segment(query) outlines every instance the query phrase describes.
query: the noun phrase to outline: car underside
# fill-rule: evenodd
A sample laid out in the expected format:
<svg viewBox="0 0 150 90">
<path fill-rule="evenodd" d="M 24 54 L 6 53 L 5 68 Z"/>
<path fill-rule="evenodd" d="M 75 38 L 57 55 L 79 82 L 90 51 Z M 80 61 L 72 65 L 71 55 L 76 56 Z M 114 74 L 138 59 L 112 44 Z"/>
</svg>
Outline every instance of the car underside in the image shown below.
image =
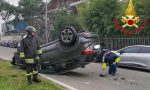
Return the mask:
<svg viewBox="0 0 150 90">
<path fill-rule="evenodd" d="M 40 72 L 44 73 L 57 74 L 61 74 L 69 71 L 76 68 L 80 67 L 84 68 L 83 67 L 91 62 L 93 62 L 94 58 L 97 54 L 98 53 L 95 49 L 94 46 L 99 44 L 99 38 L 97 34 L 92 32 L 83 32 L 77 33 L 75 29 L 72 27 L 65 27 L 61 32 L 60 34 L 60 38 L 56 40 L 46 44 L 42 45 L 41 48 L 43 52 L 42 57 L 41 55 L 41 60 L 38 66 Z M 24 63 L 23 63 L 19 57 L 17 52 L 16 51 L 12 60 L 12 64 L 16 65 L 20 67 L 25 67 Z"/>
</svg>

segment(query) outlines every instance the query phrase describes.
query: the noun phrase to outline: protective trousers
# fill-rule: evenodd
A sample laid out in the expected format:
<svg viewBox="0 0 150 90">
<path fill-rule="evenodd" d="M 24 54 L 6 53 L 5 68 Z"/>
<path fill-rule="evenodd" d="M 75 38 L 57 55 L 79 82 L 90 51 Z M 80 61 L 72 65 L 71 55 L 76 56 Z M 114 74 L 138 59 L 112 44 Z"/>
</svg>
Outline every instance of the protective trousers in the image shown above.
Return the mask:
<svg viewBox="0 0 150 90">
<path fill-rule="evenodd" d="M 109 74 L 114 75 L 116 74 L 117 66 L 117 64 L 113 64 L 109 65 L 109 72 L 108 70 Z"/>
<path fill-rule="evenodd" d="M 32 74 L 33 76 L 33 80 L 36 80 L 37 78 L 38 72 L 37 68 L 37 64 L 26 64 L 26 71 L 27 79 L 29 84 L 32 84 Z"/>
</svg>

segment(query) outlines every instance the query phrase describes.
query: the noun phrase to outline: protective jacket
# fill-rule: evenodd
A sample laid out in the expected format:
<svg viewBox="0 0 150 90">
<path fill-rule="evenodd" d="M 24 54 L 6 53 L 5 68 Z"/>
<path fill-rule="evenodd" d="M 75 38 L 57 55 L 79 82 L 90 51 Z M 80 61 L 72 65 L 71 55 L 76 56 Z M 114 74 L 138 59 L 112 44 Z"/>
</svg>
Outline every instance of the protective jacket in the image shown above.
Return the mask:
<svg viewBox="0 0 150 90">
<path fill-rule="evenodd" d="M 103 58 L 103 63 L 105 63 L 109 65 L 113 64 L 114 62 L 118 62 L 116 63 L 121 62 L 117 60 L 120 59 L 119 56 L 112 52 L 109 53 L 104 55 Z"/>
<path fill-rule="evenodd" d="M 35 59 L 36 60 L 38 56 L 42 54 L 42 51 L 39 44 L 37 37 L 33 37 L 32 35 L 28 35 L 22 39 L 20 43 L 20 56 L 21 58 L 25 58 L 25 62 L 28 63 L 35 63 Z"/>
</svg>

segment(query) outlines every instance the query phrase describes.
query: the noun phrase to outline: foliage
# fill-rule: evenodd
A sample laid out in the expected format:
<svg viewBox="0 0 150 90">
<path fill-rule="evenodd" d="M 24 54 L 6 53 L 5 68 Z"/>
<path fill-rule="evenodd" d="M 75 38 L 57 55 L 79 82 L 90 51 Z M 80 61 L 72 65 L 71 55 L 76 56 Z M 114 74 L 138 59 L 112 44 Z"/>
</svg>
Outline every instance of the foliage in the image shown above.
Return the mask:
<svg viewBox="0 0 150 90">
<path fill-rule="evenodd" d="M 88 26 L 86 25 L 86 21 L 89 14 L 89 12 L 90 4 L 89 4 L 86 2 L 82 3 L 81 5 L 77 6 L 77 9 L 79 14 L 78 18 L 77 18 L 82 28 L 87 29 L 88 29 Z"/>
<path fill-rule="evenodd" d="M 19 6 L 17 7 L 18 11 L 18 17 L 20 14 L 23 20 L 24 18 L 24 21 L 27 21 L 30 25 L 32 23 L 31 19 L 33 19 L 33 17 L 37 16 L 40 10 L 40 7 L 42 0 L 20 0 L 19 2 Z"/>
<path fill-rule="evenodd" d="M 11 19 L 14 14 L 15 16 L 15 10 L 16 10 L 15 6 L 11 5 L 7 2 L 6 2 L 3 0 L 0 2 L 0 17 L 3 18 L 1 19 L 5 21 L 6 25 L 7 31 L 9 31 L 8 26 L 7 24 L 10 19 Z"/>
<path fill-rule="evenodd" d="M 148 24 L 145 29 L 141 32 L 141 34 L 148 35 L 150 35 L 150 21 L 149 23 L 150 19 L 150 7 L 149 9 L 150 4 L 149 0 L 143 0 L 145 1 L 138 0 L 134 0 L 136 11 L 138 16 L 140 16 L 141 20 L 141 21 L 146 18 L 147 20 L 148 18 Z"/>
<path fill-rule="evenodd" d="M 97 33 L 102 37 L 105 35 L 111 34 L 116 31 L 115 28 L 114 21 L 116 16 L 119 15 L 120 6 L 119 5 L 117 1 L 118 0 L 93 0 L 91 3 L 90 7 L 92 7 L 89 10 L 89 14 L 87 16 L 86 21 L 86 25 L 87 25 L 89 30 Z"/>
<path fill-rule="evenodd" d="M 1 19 L 7 22 L 10 18 L 11 16 L 15 14 L 15 8 L 12 4 L 11 6 L 8 2 L 3 1 L 2 3 L 1 1 L 0 8 L 0 16 L 3 18 Z"/>
</svg>

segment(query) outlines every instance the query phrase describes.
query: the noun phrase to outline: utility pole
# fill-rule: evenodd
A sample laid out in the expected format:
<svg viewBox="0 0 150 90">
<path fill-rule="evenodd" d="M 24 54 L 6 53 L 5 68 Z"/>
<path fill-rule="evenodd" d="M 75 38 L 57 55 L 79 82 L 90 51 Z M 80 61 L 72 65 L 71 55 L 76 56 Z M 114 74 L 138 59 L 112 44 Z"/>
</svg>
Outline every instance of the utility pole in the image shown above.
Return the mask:
<svg viewBox="0 0 150 90">
<path fill-rule="evenodd" d="M 46 7 L 45 16 L 45 33 L 46 39 L 46 43 L 48 43 L 48 33 L 47 20 L 47 0 L 46 0 L 46 4 L 45 9 Z"/>
</svg>

